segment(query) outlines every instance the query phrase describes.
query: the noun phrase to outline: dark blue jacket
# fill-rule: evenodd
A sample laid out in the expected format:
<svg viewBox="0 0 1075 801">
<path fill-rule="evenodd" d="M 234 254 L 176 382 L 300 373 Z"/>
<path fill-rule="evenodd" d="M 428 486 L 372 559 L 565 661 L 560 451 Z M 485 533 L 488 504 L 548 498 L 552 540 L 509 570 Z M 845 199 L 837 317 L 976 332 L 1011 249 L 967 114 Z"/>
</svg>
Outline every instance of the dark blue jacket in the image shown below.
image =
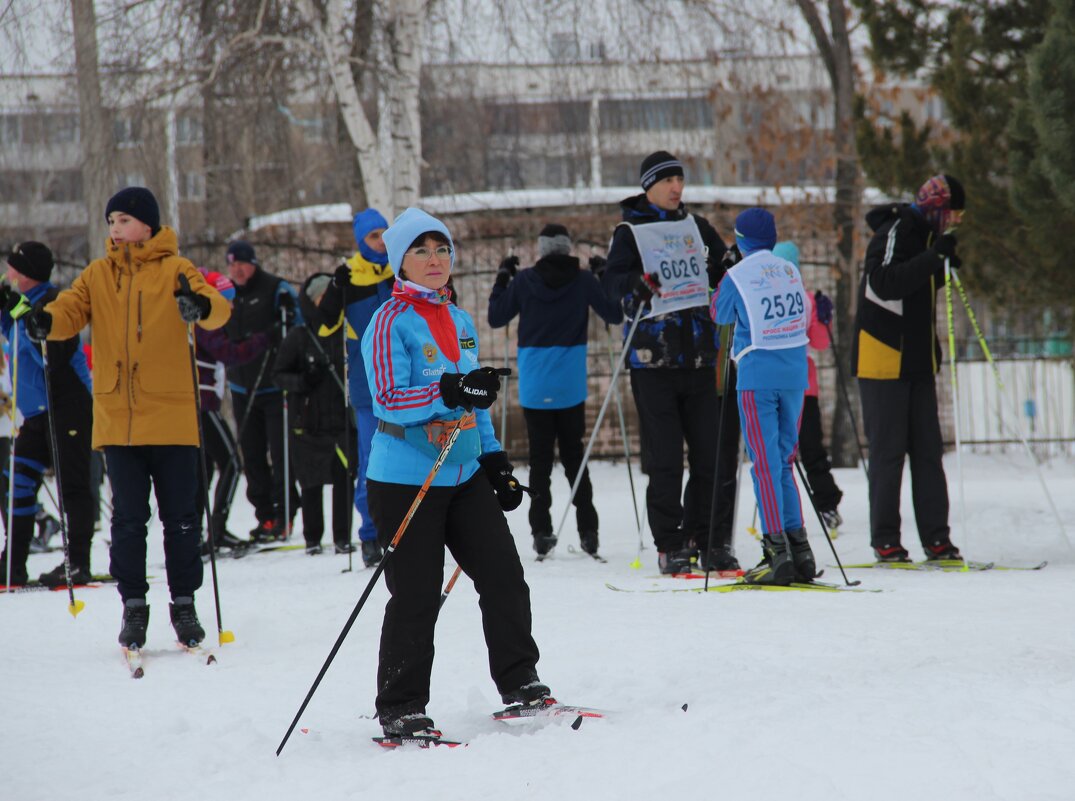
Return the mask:
<svg viewBox="0 0 1075 801">
<path fill-rule="evenodd" d="M 719 341 L 716 325 L 712 322 L 706 305 L 695 308 L 666 314 L 640 322 L 628 355 L 628 366 L 633 369 L 648 368 L 675 368 L 686 369 L 715 367 Z M 605 291 L 618 301 L 622 300 L 626 318 L 633 318 L 636 311 L 631 286 L 633 278 L 642 272 L 642 265 L 633 234 L 627 226 L 619 225 L 614 233 L 602 282 Z M 633 225 L 685 219 L 689 214 L 683 205 L 669 213 L 650 204 L 644 193 L 626 199 L 620 203 L 623 221 Z M 694 219 L 706 248 L 708 265 L 719 265 L 727 247 L 710 223 L 699 215 L 691 215 Z M 624 325 L 624 336 L 629 328 Z"/>
<path fill-rule="evenodd" d="M 488 318 L 491 328 L 506 326 L 516 315 L 520 315 L 518 330 L 518 365 L 520 406 L 533 409 L 564 409 L 583 403 L 587 396 L 587 350 L 588 312 L 591 307 L 608 324 L 620 323 L 623 317 L 619 301 L 606 296 L 592 272 L 580 270 L 578 258 L 555 254 L 541 258 L 532 268 L 523 270 L 506 286 L 494 285 L 489 299 Z"/>
<path fill-rule="evenodd" d="M 78 335 L 66 340 L 48 342 L 48 354 L 52 379 L 52 390 L 57 406 L 82 401 L 88 405 L 91 401 L 92 383 L 85 356 L 81 349 Z M 25 315 L 18 320 L 18 371 L 16 377 L 16 401 L 18 409 L 27 420 L 48 410 L 43 361 L 39 344 L 32 341 L 25 331 Z M 24 297 L 31 306 L 44 305 L 54 299 L 60 293 L 50 282 L 44 282 L 30 289 Z M 12 341 L 15 322 L 5 309 L 0 317 L 0 329 L 8 343 Z"/>
</svg>

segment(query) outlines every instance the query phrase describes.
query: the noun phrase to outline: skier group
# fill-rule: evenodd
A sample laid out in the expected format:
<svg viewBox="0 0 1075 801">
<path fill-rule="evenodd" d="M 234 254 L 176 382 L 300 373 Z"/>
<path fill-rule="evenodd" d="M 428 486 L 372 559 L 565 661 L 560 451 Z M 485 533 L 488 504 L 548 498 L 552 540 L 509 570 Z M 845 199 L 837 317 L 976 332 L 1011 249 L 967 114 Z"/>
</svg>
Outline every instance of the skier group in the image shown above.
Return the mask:
<svg viewBox="0 0 1075 801">
<path fill-rule="evenodd" d="M 149 617 L 146 553 L 151 487 L 162 524 L 171 621 L 180 644 L 194 647 L 206 637 L 193 601 L 202 584 L 204 552 L 286 539 L 299 509 L 307 553 L 322 552 L 322 486 L 332 486 L 332 538 L 337 553 L 350 553 L 353 510 L 358 512 L 360 557 L 385 575 L 389 595 L 381 634 L 376 709 L 386 737 L 439 736 L 426 713 L 446 548 L 474 583 L 480 600 L 492 678 L 506 704 L 536 708 L 555 702 L 537 674 L 529 591 L 505 515 L 530 495 L 529 523 L 539 558 L 557 546 L 550 515 L 554 446 L 571 482 L 581 549 L 597 556 L 600 526 L 584 461 L 587 329 L 591 307 L 608 325 L 624 323 L 623 353 L 638 414 L 647 516 L 663 574 L 740 570 L 731 546 L 741 432 L 749 455 L 762 532 L 762 561 L 742 574 L 746 582 L 777 585 L 810 581 L 817 575 L 793 470 L 801 454 L 811 501 L 829 528 L 839 525 L 840 496 L 822 444 L 816 369 L 806 350 L 830 345 L 833 303 L 803 286 L 795 243 L 779 240 L 774 214 L 756 207 L 738 214 L 730 247 L 707 220 L 683 206 L 684 167 L 674 155 L 659 150 L 640 164 L 641 193 L 626 199 L 607 254 L 580 265 L 566 227 L 549 223 L 537 237 L 539 260 L 524 270 L 514 256 L 501 261 L 489 298 L 488 323 L 499 328 L 518 316 L 518 390 L 529 437 L 529 488 L 522 485 L 496 437 L 489 413 L 507 370 L 481 365 L 477 326 L 455 303 L 451 282 L 457 249 L 446 223 L 412 207 L 390 223 L 374 208 L 354 215 L 355 253 L 336 269 L 308 277 L 299 291 L 262 268 L 250 243 L 235 240 L 228 248 L 226 274 L 196 267 L 178 253 L 176 232 L 161 223 L 157 200 L 145 187 L 127 187 L 108 200 L 106 250 L 62 292 L 50 283 L 53 255 L 45 244 L 24 241 L 8 257 L 8 285 L 0 293 L 15 434 L 1 483 L 7 534 L 0 575 L 23 585 L 44 471 L 55 469 L 59 512 L 66 522 L 65 562 L 39 580 L 53 586 L 89 583 L 94 514 L 91 450 L 102 452 L 112 490 L 110 567 L 124 606 L 119 643 L 131 652 L 144 647 Z M 873 231 L 860 284 L 853 354 L 868 442 L 871 543 L 879 561 L 909 561 L 901 540 L 899 500 L 903 460 L 910 454 L 916 520 L 927 560 L 960 559 L 951 539 L 934 380 L 941 357 L 934 329 L 935 299 L 947 266 L 959 266 L 954 233 L 965 201 L 959 181 L 941 174 L 924 183 L 913 203 L 888 203 L 866 215 Z M 227 532 L 227 519 L 241 469 L 258 524 L 246 540 Z M 235 431 L 220 411 L 226 386 L 231 389 Z M 89 325 L 91 349 L 81 347 L 80 332 Z"/>
</svg>

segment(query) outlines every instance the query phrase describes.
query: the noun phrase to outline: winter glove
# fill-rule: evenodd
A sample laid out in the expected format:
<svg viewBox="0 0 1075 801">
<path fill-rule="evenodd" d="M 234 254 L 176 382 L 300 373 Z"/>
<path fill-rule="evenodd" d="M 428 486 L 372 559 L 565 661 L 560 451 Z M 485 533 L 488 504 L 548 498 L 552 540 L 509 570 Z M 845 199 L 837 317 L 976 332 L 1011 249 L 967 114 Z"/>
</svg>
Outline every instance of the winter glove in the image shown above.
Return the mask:
<svg viewBox="0 0 1075 801">
<path fill-rule="evenodd" d="M 194 323 L 207 318 L 211 310 L 211 303 L 209 299 L 192 291 L 187 277 L 180 273 L 177 278 L 180 289 L 174 292 L 181 318 L 186 323 Z"/>
<path fill-rule="evenodd" d="M 0 284 L 0 309 L 10 314 L 18 304 L 21 297 L 20 293 L 15 290 L 10 286 L 6 284 Z"/>
<path fill-rule="evenodd" d="M 660 297 L 660 281 L 659 277 L 656 273 L 650 274 L 642 272 L 635 275 L 632 279 L 630 290 L 634 295 L 637 303 L 649 303 L 652 299 L 654 295 Z"/>
<path fill-rule="evenodd" d="M 945 233 L 936 238 L 933 244 L 932 249 L 939 257 L 954 260 L 956 248 L 958 243 L 955 234 L 951 233 Z"/>
<path fill-rule="evenodd" d="M 499 265 L 495 281 L 496 286 L 506 288 L 516 273 L 520 262 L 517 256 L 512 255 L 503 259 Z"/>
<path fill-rule="evenodd" d="M 310 353 L 306 355 L 306 360 L 304 366 L 304 379 L 307 385 L 312 389 L 321 384 L 328 372 L 329 365 L 327 359 L 319 354 Z"/>
<path fill-rule="evenodd" d="M 285 290 L 277 296 L 277 308 L 278 314 L 282 314 L 282 318 L 284 327 L 289 328 L 294 327 L 296 318 L 295 298 L 291 293 Z"/>
<path fill-rule="evenodd" d="M 827 326 L 831 324 L 833 317 L 834 306 L 832 300 L 818 289 L 814 296 L 814 303 L 818 321 L 823 325 Z"/>
<path fill-rule="evenodd" d="M 26 318 L 25 327 L 27 333 L 31 340 L 38 342 L 44 342 L 51 330 L 53 319 L 51 314 L 44 310 L 43 306 L 34 309 Z"/>
<path fill-rule="evenodd" d="M 351 284 L 351 269 L 349 265 L 345 263 L 339 266 L 334 272 L 332 282 L 333 286 L 338 289 L 343 290 Z"/>
<path fill-rule="evenodd" d="M 588 265 L 590 269 L 599 280 L 602 277 L 607 265 L 607 259 L 598 255 L 594 255 L 589 258 Z"/>
<path fill-rule="evenodd" d="M 711 262 L 707 262 L 707 270 L 708 284 L 710 289 L 716 289 L 726 272 L 730 269 L 742 259 L 742 255 L 738 248 L 737 244 L 733 244 L 730 248 L 726 249 L 721 258 L 719 264 L 714 264 Z"/>
<path fill-rule="evenodd" d="M 506 512 L 514 510 L 521 504 L 524 494 L 513 474 L 513 467 L 502 450 L 481 455 L 478 459 L 485 473 L 497 496 L 498 501 L 502 509 Z"/>
<path fill-rule="evenodd" d="M 439 380 L 442 400 L 450 408 L 463 408 L 469 412 L 474 408 L 487 409 L 495 402 L 500 385 L 500 375 L 510 375 L 510 370 L 482 367 L 465 374 L 453 373 L 444 373 Z"/>
</svg>

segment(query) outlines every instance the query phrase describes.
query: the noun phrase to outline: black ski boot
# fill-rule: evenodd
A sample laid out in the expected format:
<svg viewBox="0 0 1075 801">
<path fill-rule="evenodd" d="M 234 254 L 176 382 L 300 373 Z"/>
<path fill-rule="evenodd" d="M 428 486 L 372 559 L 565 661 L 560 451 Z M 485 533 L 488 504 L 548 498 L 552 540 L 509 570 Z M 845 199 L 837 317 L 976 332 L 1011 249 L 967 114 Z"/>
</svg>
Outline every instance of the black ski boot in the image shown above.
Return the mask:
<svg viewBox="0 0 1075 801">
<path fill-rule="evenodd" d="M 795 566 L 791 555 L 787 538 L 783 531 L 763 535 L 763 559 L 758 565 L 745 572 L 744 581 L 752 584 L 786 586 L 795 581 Z"/>
<path fill-rule="evenodd" d="M 595 530 L 586 530 L 579 533 L 581 549 L 586 553 L 592 555 L 596 555 L 598 550 L 599 542 L 598 532 Z"/>
<path fill-rule="evenodd" d="M 377 566 L 383 557 L 383 551 L 377 539 L 365 540 L 361 541 L 361 551 L 364 566 L 368 568 Z"/>
<path fill-rule="evenodd" d="M 436 729 L 433 721 L 423 712 L 405 712 L 403 713 L 386 713 L 379 716 L 380 722 L 385 736 L 392 737 L 421 736 L 438 737 L 442 734 Z"/>
<path fill-rule="evenodd" d="M 909 553 L 898 543 L 873 547 L 878 562 L 885 563 L 897 562 L 898 563 L 906 563 L 911 561 Z"/>
<path fill-rule="evenodd" d="M 55 588 L 66 585 L 66 574 L 62 561 L 55 569 L 39 575 L 39 582 L 50 588 Z M 79 565 L 72 565 L 70 571 L 72 585 L 86 585 L 93 581 L 93 577 L 88 567 Z"/>
<path fill-rule="evenodd" d="M 552 698 L 550 688 L 535 678 L 535 679 L 511 691 L 502 694 L 502 700 L 505 705 L 510 706 L 518 705 L 530 707 L 535 706 L 545 706 L 556 703 L 556 699 Z"/>
<path fill-rule="evenodd" d="M 926 554 L 927 561 L 964 561 L 959 549 L 947 539 L 928 544 L 924 549 Z"/>
<path fill-rule="evenodd" d="M 688 548 L 658 553 L 658 562 L 660 573 L 665 575 L 691 573 L 693 562 L 695 556 L 695 550 Z"/>
<path fill-rule="evenodd" d="M 169 607 L 171 620 L 178 642 L 183 645 L 190 646 L 198 645 L 205 637 L 205 632 L 198 619 L 194 604 L 194 599 L 189 596 L 175 597 Z"/>
<path fill-rule="evenodd" d="M 150 612 L 150 608 L 143 599 L 128 599 L 124 605 L 121 631 L 118 638 L 120 645 L 126 648 L 142 648 L 145 644 Z"/>
<path fill-rule="evenodd" d="M 818 574 L 815 558 L 811 548 L 805 528 L 801 528 L 786 532 L 796 575 L 796 581 L 803 582 L 811 582 Z"/>
<path fill-rule="evenodd" d="M 551 531 L 533 531 L 533 546 L 536 553 L 540 556 L 544 556 L 551 552 L 556 545 L 558 541 Z"/>
<path fill-rule="evenodd" d="M 706 554 L 703 550 L 699 555 L 698 566 L 705 571 L 739 571 L 741 568 L 737 559 L 727 547 L 720 546 L 714 548 Z"/>
</svg>

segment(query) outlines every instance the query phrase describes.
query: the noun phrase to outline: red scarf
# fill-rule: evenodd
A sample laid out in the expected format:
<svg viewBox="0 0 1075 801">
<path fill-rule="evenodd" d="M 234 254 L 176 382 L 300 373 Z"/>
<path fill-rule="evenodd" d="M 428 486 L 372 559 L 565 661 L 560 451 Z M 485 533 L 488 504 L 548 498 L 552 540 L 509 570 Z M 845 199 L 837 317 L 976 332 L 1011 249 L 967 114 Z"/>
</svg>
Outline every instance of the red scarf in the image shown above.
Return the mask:
<svg viewBox="0 0 1075 801">
<path fill-rule="evenodd" d="M 393 296 L 411 305 L 427 324 L 441 353 L 449 360 L 454 363 L 459 361 L 461 355 L 457 331 L 449 309 L 450 293 L 446 287 L 438 290 L 431 290 L 397 277 L 393 289 Z"/>
</svg>

